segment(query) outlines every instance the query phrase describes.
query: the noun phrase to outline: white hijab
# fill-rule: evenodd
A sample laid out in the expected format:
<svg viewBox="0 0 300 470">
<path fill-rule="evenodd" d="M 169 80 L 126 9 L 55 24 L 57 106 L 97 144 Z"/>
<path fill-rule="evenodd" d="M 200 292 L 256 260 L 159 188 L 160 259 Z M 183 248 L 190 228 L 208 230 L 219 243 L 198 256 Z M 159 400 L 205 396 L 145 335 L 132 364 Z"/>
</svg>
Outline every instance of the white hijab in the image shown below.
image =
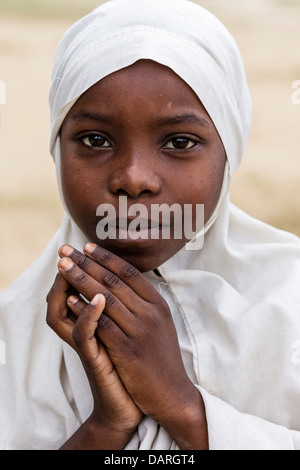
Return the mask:
<svg viewBox="0 0 300 470">
<path fill-rule="evenodd" d="M 206 228 L 204 248 L 196 252 L 183 249 L 159 268 L 165 284 L 162 294 L 167 298 L 178 325 L 180 344 L 186 344 L 190 355 L 189 371 L 205 402 L 211 449 L 285 449 L 300 448 L 300 370 L 295 355 L 300 333 L 299 309 L 300 301 L 300 245 L 297 237 L 276 230 L 249 217 L 229 202 L 229 186 L 231 174 L 237 169 L 243 156 L 249 133 L 251 118 L 251 101 L 240 55 L 234 40 L 222 24 L 208 11 L 186 0 L 110 0 L 79 21 L 68 30 L 57 49 L 50 93 L 51 119 L 51 152 L 55 161 L 59 186 L 64 204 L 60 180 L 60 151 L 59 130 L 64 119 L 76 100 L 89 88 L 104 77 L 141 59 L 150 59 L 172 68 L 198 95 L 218 130 L 227 154 L 227 166 L 219 202 Z M 59 339 L 45 323 L 46 309 L 45 299 L 57 273 L 58 247 L 67 242 L 81 250 L 86 240 L 65 209 L 66 215 L 60 229 L 40 258 L 14 283 L 0 294 L 0 338 L 6 345 L 6 365 L 0 365 L 0 449 L 58 449 L 88 417 L 92 407 L 92 399 L 86 377 L 76 353 Z M 176 445 L 163 429 L 148 418 L 144 418 L 127 449 L 175 449 Z"/>
</svg>

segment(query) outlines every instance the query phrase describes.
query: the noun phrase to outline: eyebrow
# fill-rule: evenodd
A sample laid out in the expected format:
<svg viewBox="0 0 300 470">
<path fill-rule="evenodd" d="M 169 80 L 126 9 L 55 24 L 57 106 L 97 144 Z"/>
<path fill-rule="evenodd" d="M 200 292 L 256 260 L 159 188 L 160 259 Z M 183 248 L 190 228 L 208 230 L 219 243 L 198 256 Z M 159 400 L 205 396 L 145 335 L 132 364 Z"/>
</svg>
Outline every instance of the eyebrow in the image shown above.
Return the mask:
<svg viewBox="0 0 300 470">
<path fill-rule="evenodd" d="M 162 125 L 186 124 L 194 124 L 199 125 L 203 127 L 211 127 L 211 124 L 209 120 L 204 117 L 196 115 L 197 114 L 183 114 L 185 115 L 180 115 L 168 118 L 158 118 L 157 122 Z"/>
<path fill-rule="evenodd" d="M 176 116 L 168 117 L 161 117 L 155 120 L 155 124 L 159 126 L 167 125 L 186 124 L 194 124 L 199 125 L 206 128 L 211 127 L 211 123 L 207 118 L 193 114 L 185 114 Z M 82 121 L 86 120 L 100 122 L 111 122 L 113 119 L 109 116 L 100 114 L 94 112 L 82 110 L 72 116 L 71 119 L 73 121 Z"/>
<path fill-rule="evenodd" d="M 97 113 L 89 111 L 83 111 L 83 110 L 71 116 L 71 120 L 74 121 L 82 121 L 86 120 L 93 121 L 102 122 L 106 122 L 111 121 L 111 118 L 109 116 L 101 115 Z"/>
</svg>

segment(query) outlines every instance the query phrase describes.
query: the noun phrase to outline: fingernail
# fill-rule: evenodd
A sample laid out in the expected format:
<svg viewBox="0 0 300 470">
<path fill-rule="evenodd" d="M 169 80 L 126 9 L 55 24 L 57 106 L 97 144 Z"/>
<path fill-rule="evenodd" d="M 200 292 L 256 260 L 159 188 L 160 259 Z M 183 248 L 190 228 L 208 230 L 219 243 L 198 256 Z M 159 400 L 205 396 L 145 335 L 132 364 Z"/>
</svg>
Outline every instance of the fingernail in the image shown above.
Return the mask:
<svg viewBox="0 0 300 470">
<path fill-rule="evenodd" d="M 73 263 L 70 259 L 66 258 L 64 258 L 59 261 L 59 268 L 65 271 L 67 271 L 71 269 L 73 265 Z"/>
<path fill-rule="evenodd" d="M 65 257 L 69 257 L 74 252 L 74 248 L 68 245 L 64 245 L 60 248 L 59 253 L 59 254 Z"/>
<path fill-rule="evenodd" d="M 95 306 L 97 306 L 100 302 L 103 296 L 101 294 L 97 294 L 91 301 L 90 303 Z"/>
<path fill-rule="evenodd" d="M 73 305 L 77 304 L 79 300 L 78 297 L 74 296 L 70 296 L 67 300 L 68 303 Z"/>
<path fill-rule="evenodd" d="M 96 244 L 91 243 L 87 243 L 84 248 L 84 251 L 88 253 L 88 254 L 92 254 L 95 250 L 97 246 Z"/>
</svg>

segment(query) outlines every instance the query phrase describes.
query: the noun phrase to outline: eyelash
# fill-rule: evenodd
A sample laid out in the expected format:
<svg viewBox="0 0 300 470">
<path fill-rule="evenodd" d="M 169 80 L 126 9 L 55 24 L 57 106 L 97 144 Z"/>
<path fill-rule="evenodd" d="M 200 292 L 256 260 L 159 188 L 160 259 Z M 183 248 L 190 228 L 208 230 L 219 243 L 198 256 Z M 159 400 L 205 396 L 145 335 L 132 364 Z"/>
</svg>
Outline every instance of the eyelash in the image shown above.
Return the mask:
<svg viewBox="0 0 300 470">
<path fill-rule="evenodd" d="M 94 133 L 90 133 L 90 134 L 84 136 L 79 139 L 79 141 L 85 145 L 90 148 L 109 148 L 108 146 L 104 146 L 90 145 L 84 142 L 87 139 L 95 138 L 99 138 L 100 141 L 109 143 L 109 146 L 112 146 L 111 145 L 108 140 L 104 137 L 98 134 Z"/>
<path fill-rule="evenodd" d="M 179 135 L 169 140 L 163 145 L 163 149 L 168 150 L 181 151 L 185 151 L 193 149 L 200 144 L 192 139 L 183 135 Z M 93 133 L 84 136 L 77 140 L 79 140 L 83 144 L 89 148 L 95 149 L 102 148 L 106 149 L 111 148 L 111 144 L 110 144 L 109 140 L 99 134 Z M 92 138 L 97 139 L 103 143 L 107 142 L 110 145 L 92 145 L 90 141 L 89 144 L 84 141 Z M 175 141 L 188 144 L 193 143 L 186 148 L 178 148 L 174 147 Z M 173 145 L 173 148 L 169 146 L 169 144 Z"/>
<path fill-rule="evenodd" d="M 194 140 L 188 137 L 184 136 L 178 136 L 171 139 L 162 147 L 165 149 L 170 150 L 174 150 L 181 151 L 179 150 L 185 151 L 193 149 L 199 144 Z M 171 142 L 172 146 L 177 139 L 177 144 L 180 140 L 182 144 L 184 142 L 188 143 L 192 143 L 192 145 L 186 148 L 173 148 L 167 147 Z"/>
</svg>

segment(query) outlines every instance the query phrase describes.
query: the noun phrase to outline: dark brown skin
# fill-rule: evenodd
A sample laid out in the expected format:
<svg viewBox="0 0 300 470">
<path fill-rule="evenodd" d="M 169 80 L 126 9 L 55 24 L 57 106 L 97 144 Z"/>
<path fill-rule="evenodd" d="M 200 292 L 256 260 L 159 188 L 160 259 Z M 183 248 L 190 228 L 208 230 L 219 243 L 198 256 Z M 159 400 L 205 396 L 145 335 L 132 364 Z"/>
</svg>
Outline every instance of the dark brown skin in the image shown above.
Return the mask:
<svg viewBox="0 0 300 470">
<path fill-rule="evenodd" d="M 181 449 L 208 449 L 208 437 L 204 405 L 201 395 L 188 377 L 183 364 L 176 331 L 168 305 L 142 273 L 158 267 L 183 247 L 187 240 L 97 240 L 95 228 L 97 224 L 96 207 L 106 202 L 117 207 L 119 195 L 127 195 L 129 204 L 142 203 L 150 209 L 152 204 L 205 204 L 205 220 L 210 217 L 218 200 L 225 166 L 225 154 L 222 143 L 210 118 L 195 94 L 176 74 L 167 68 L 150 61 L 141 61 L 136 64 L 105 78 L 85 93 L 72 108 L 65 120 L 61 130 L 62 181 L 65 200 L 72 217 L 90 241 L 81 253 L 66 245 L 60 248 L 59 273 L 48 296 L 47 322 L 58 335 L 78 352 L 88 377 L 94 400 L 94 410 L 90 417 L 62 448 L 67 449 L 123 449 L 130 440 L 143 415 L 147 415 L 163 426 Z M 83 295 L 90 303 L 82 301 L 78 294 Z"/>
</svg>

